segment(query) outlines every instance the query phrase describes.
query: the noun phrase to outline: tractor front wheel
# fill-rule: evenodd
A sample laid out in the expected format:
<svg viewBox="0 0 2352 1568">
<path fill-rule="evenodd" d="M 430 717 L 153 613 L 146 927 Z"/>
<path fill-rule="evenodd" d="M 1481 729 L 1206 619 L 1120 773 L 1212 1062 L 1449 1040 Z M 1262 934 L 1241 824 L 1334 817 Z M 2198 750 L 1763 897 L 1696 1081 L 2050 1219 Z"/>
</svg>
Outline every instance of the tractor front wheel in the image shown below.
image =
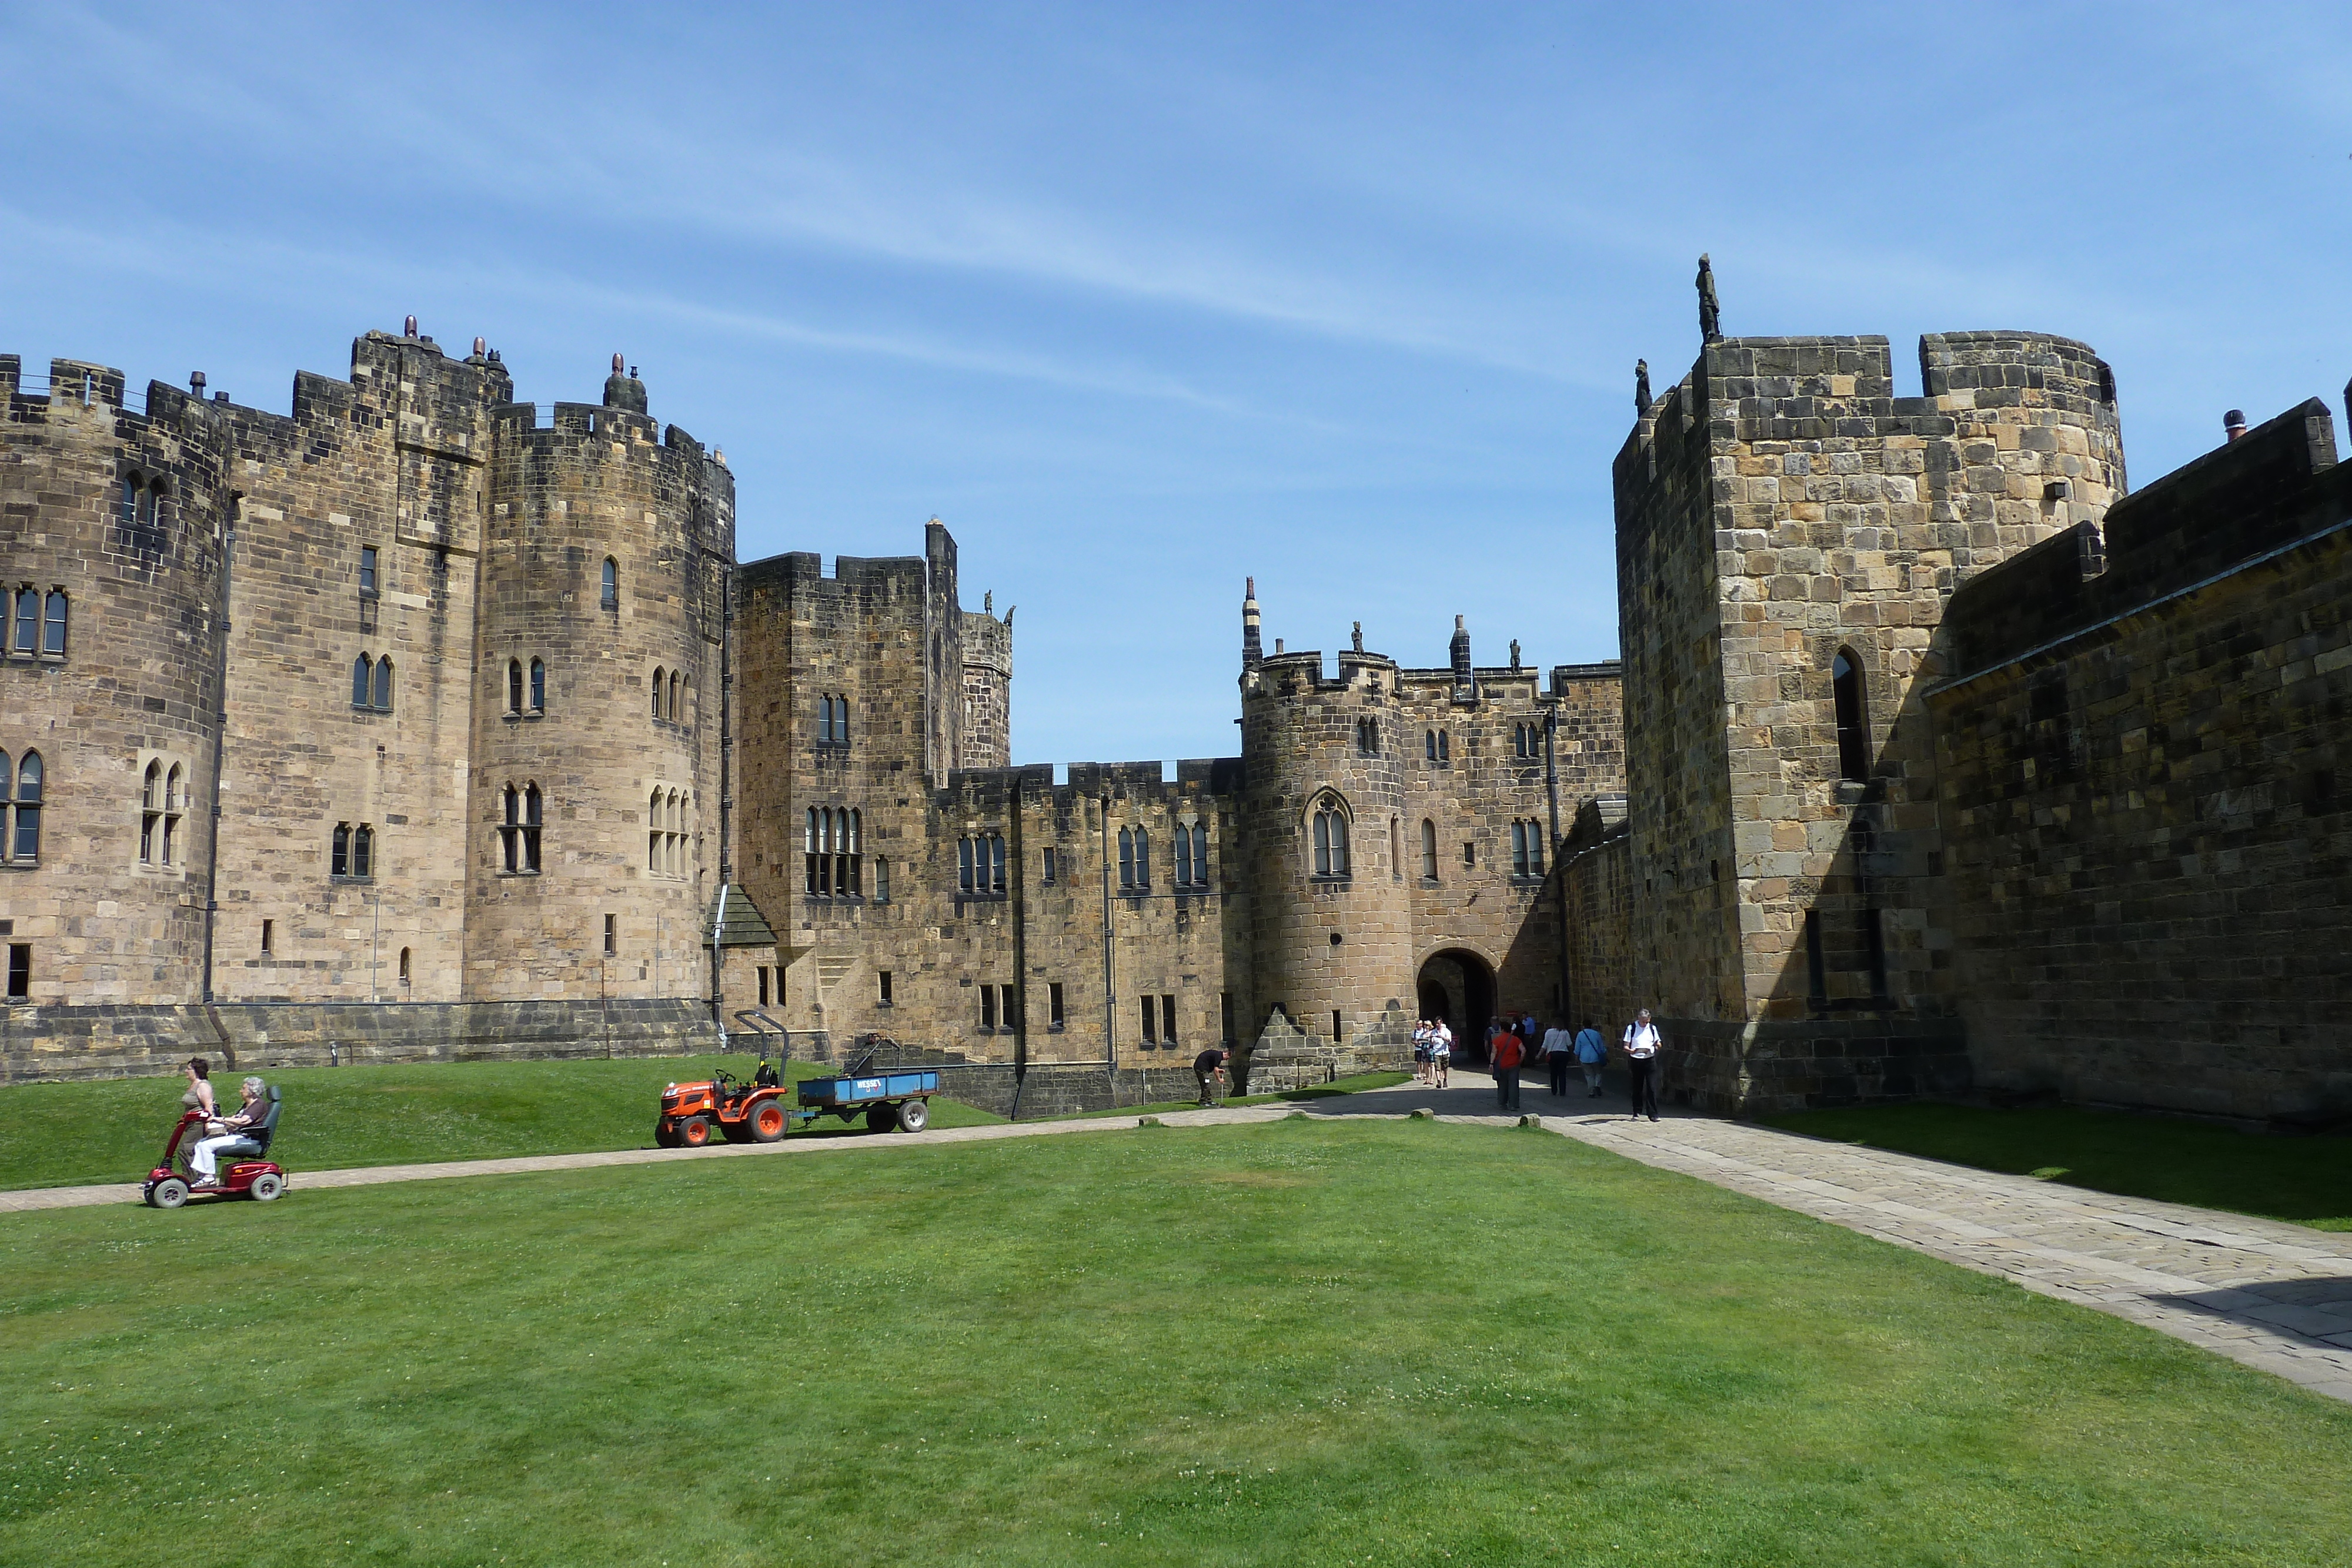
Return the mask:
<svg viewBox="0 0 2352 1568">
<path fill-rule="evenodd" d="M 699 1148 L 708 1145 L 710 1136 L 711 1125 L 708 1118 L 698 1115 L 688 1118 L 678 1125 L 677 1135 L 681 1145 L 689 1148 Z"/>
<path fill-rule="evenodd" d="M 922 1100 L 909 1100 L 898 1107 L 897 1124 L 899 1131 L 913 1134 L 922 1133 L 928 1124 L 928 1104 Z"/>
<path fill-rule="evenodd" d="M 891 1132 L 898 1123 L 898 1109 L 895 1104 L 884 1103 L 873 1106 L 866 1113 L 867 1127 L 870 1132 L 879 1134 Z"/>
<path fill-rule="evenodd" d="M 771 1100 L 762 1103 L 754 1108 L 746 1121 L 752 1138 L 757 1142 L 764 1144 L 778 1141 L 784 1135 L 787 1126 L 787 1118 L 783 1105 Z"/>
<path fill-rule="evenodd" d="M 657 1122 L 654 1136 L 657 1146 L 667 1148 L 677 1146 L 677 1139 L 674 1124 L 666 1118 Z"/>
</svg>

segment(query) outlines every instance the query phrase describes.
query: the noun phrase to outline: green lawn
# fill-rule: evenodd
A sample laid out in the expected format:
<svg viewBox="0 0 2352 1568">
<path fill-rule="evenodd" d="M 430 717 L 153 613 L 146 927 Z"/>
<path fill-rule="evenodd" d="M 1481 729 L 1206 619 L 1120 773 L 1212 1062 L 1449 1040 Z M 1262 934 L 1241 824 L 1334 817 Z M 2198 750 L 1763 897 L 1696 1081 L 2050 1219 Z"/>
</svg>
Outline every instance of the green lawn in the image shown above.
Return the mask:
<svg viewBox="0 0 2352 1568">
<path fill-rule="evenodd" d="M 262 1075 L 283 1089 L 285 1108 L 271 1155 L 292 1170 L 650 1147 L 662 1088 L 672 1082 L 705 1079 L 719 1069 L 748 1077 L 753 1059 L 737 1055 L 543 1061 L 426 1063 L 268 1071 Z M 184 1076 L 0 1087 L 0 1188 L 139 1181 L 152 1166 L 179 1114 Z M 992 1113 L 944 1100 L 933 1101 L 933 1125 L 954 1126 L 1002 1121 Z M 828 1118 L 793 1136 L 863 1134 L 863 1129 Z M 237 1105 L 240 1073 L 223 1070 L 215 1085 L 224 1107 Z M 793 1079 L 824 1075 L 836 1070 L 797 1061 L 788 1065 Z"/>
<path fill-rule="evenodd" d="M 1475 1564 L 2336 1564 L 2352 1532 L 2352 1408 L 2119 1322 L 1551 1135 L 1426 1123 L 1298 1120 L 1244 1127 L 1130 1129 L 974 1145 L 894 1145 L 827 1159 L 730 1160 L 292 1194 L 276 1206 L 86 1208 L 0 1218 L 0 1561 L 106 1565 L 1086 1563 Z"/>
<path fill-rule="evenodd" d="M 1802 1112 L 1765 1119 L 1772 1125 L 1819 1138 L 1883 1148 L 1985 1169 L 2028 1175 L 2101 1191 L 2269 1217 L 2332 1230 L 2352 1230 L 2352 1137 L 2267 1135 L 2181 1119 L 2051 1106 L 2003 1110 L 1938 1103 Z"/>
</svg>

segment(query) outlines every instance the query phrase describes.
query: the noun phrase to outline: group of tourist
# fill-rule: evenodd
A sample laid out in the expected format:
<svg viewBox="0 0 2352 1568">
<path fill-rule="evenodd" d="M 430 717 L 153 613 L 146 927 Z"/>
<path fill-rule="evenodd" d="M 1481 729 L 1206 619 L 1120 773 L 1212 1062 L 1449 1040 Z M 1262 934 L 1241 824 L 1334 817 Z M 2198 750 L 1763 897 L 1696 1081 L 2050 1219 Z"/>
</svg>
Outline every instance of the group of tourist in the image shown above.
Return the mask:
<svg viewBox="0 0 2352 1568">
<path fill-rule="evenodd" d="M 1601 1030 L 1590 1020 L 1572 1031 L 1564 1019 L 1541 1030 L 1531 1014 L 1521 1012 L 1497 1016 L 1487 1029 L 1483 1044 L 1501 1110 L 1520 1109 L 1520 1074 L 1533 1054 L 1541 1053 L 1548 1071 L 1549 1093 L 1559 1098 L 1569 1094 L 1570 1063 L 1580 1068 L 1589 1098 L 1602 1097 L 1601 1078 L 1609 1055 Z M 1626 1064 L 1633 1116 L 1658 1121 L 1656 1071 L 1661 1038 L 1647 1008 L 1624 1030 L 1621 1041 Z M 1412 1036 L 1416 1082 L 1445 1088 L 1454 1040 L 1444 1019 L 1423 1019 L 1417 1024 Z"/>
</svg>

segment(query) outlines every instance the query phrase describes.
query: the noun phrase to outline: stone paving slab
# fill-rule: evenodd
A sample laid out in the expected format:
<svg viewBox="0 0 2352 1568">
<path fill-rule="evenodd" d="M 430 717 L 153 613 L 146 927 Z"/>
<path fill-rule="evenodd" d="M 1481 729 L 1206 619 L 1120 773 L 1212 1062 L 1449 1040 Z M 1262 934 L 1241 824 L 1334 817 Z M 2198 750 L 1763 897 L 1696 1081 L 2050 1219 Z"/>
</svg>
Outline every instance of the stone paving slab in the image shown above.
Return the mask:
<svg viewBox="0 0 2352 1568">
<path fill-rule="evenodd" d="M 1656 1167 L 1674 1171 L 2148 1327 L 2334 1398 L 2352 1401 L 2352 1238 L 2268 1220 L 2111 1195 L 1881 1151 L 1812 1140 L 1758 1125 L 1674 1113 L 1654 1124 L 1524 1089 L 1521 1105 L 1544 1129 Z M 645 1149 L 293 1173 L 291 1190 L 744 1157 L 837 1155 L 1132 1128 L 1130 1119 L 1107 1117 L 716 1146 L 697 1151 Z M 1413 1083 L 1310 1102 L 1159 1113 L 1170 1126 L 1257 1124 L 1301 1113 L 1317 1117 L 1396 1116 L 1424 1107 L 1448 1123 L 1509 1126 L 1519 1117 L 1499 1108 L 1489 1079 L 1460 1071 L 1445 1092 Z M 0 1213 L 138 1201 L 137 1184 L 0 1192 Z"/>
</svg>

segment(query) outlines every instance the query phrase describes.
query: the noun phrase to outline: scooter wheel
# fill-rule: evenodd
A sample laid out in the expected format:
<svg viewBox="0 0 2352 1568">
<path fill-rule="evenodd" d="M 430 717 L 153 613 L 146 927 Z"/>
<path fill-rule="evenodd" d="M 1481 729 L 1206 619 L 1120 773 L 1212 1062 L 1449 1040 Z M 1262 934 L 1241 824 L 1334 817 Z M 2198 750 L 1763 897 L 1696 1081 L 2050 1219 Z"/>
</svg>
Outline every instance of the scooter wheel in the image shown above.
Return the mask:
<svg viewBox="0 0 2352 1568">
<path fill-rule="evenodd" d="M 184 1205 L 189 1196 L 187 1184 L 177 1177 L 169 1177 L 156 1184 L 149 1194 L 148 1200 L 154 1207 L 163 1209 L 177 1209 Z"/>
<path fill-rule="evenodd" d="M 249 1196 L 257 1202 L 268 1202 L 276 1200 L 284 1191 L 284 1177 L 273 1173 L 264 1173 L 255 1177 L 248 1189 Z"/>
</svg>

